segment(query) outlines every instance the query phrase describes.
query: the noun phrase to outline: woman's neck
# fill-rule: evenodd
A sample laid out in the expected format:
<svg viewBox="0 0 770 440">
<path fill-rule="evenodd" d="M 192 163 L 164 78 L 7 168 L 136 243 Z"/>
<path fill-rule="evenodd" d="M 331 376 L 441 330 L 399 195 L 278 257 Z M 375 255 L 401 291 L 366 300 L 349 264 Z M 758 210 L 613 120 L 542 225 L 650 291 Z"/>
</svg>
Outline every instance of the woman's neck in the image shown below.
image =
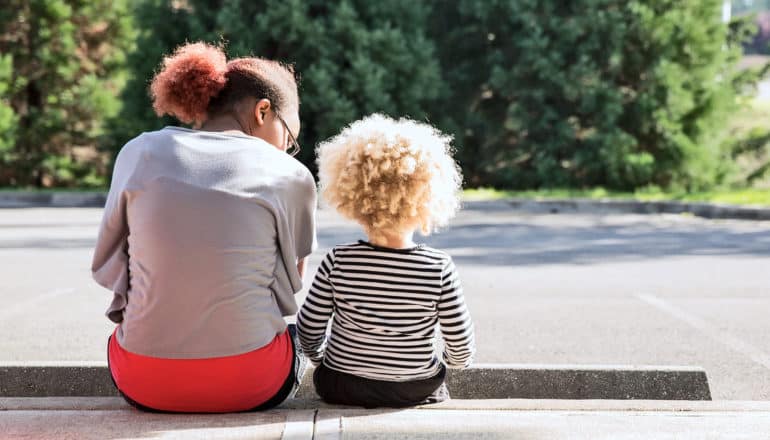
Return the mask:
<svg viewBox="0 0 770 440">
<path fill-rule="evenodd" d="M 403 233 L 390 233 L 382 234 L 384 233 L 372 234 L 371 232 L 367 232 L 368 239 L 371 244 L 383 247 L 398 249 L 408 248 L 416 246 L 413 240 L 413 235 L 414 231 L 410 231 Z M 373 235 L 377 235 L 376 239 Z"/>
<path fill-rule="evenodd" d="M 229 115 L 222 115 L 207 120 L 201 125 L 199 129 L 205 131 L 223 132 L 226 133 L 228 132 L 233 133 L 246 134 L 237 119 Z"/>
</svg>

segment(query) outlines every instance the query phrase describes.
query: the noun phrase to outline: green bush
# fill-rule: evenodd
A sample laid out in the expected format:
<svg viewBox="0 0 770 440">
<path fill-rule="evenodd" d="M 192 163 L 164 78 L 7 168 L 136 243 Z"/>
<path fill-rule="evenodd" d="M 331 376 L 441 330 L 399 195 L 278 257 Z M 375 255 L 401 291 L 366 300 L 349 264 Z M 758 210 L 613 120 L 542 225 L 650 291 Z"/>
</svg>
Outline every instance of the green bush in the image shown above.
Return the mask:
<svg viewBox="0 0 770 440">
<path fill-rule="evenodd" d="M 603 186 L 616 189 L 630 189 L 650 185 L 698 190 L 719 183 L 729 171 L 724 143 L 725 121 L 735 104 L 735 98 L 743 84 L 734 66 L 740 52 L 740 43 L 721 20 L 721 0 L 686 1 L 672 0 L 577 0 L 569 3 L 556 0 L 460 0 L 456 2 L 434 1 L 430 36 L 438 41 L 442 70 L 447 83 L 444 100 L 434 113 L 446 112 L 441 122 L 455 133 L 461 149 L 461 161 L 471 186 L 486 184 L 515 188 Z"/>
<path fill-rule="evenodd" d="M 0 55 L 0 164 L 4 164 L 0 169 L 0 182 L 9 181 L 11 176 L 5 165 L 14 161 L 13 153 L 16 139 L 16 127 L 18 119 L 7 97 L 12 74 L 11 55 Z"/>
<path fill-rule="evenodd" d="M 103 119 L 118 112 L 119 72 L 125 62 L 123 51 L 130 43 L 130 20 L 126 8 L 126 1 L 93 0 L 89 1 L 59 0 L 7 0 L 0 12 L 0 137 L 0 185 L 25 186 L 79 185 L 86 176 L 93 175 L 95 163 L 79 160 L 73 153 L 73 147 L 93 147 L 103 132 Z"/>
</svg>

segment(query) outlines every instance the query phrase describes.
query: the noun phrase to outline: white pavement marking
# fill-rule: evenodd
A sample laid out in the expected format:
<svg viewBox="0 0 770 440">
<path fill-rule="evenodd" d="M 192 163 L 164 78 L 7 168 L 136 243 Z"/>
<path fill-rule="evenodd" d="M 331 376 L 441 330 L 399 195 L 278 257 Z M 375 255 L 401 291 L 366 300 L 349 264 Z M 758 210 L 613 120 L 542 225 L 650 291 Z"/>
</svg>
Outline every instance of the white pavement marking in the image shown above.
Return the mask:
<svg viewBox="0 0 770 440">
<path fill-rule="evenodd" d="M 76 290 L 73 288 L 68 288 L 64 289 L 57 289 L 41 295 L 32 298 L 26 301 L 21 302 L 0 310 L 0 319 L 6 319 L 15 314 L 23 312 L 30 307 L 64 294 L 72 293 Z"/>
<path fill-rule="evenodd" d="M 314 432 L 314 422 L 316 410 L 296 411 L 289 412 L 286 419 L 284 430 L 281 437 L 281 440 L 312 440 Z"/>
<path fill-rule="evenodd" d="M 342 416 L 320 417 L 317 411 L 316 413 L 313 437 L 314 440 L 340 440 L 342 437 Z"/>
<path fill-rule="evenodd" d="M 765 353 L 760 349 L 728 333 L 713 330 L 713 325 L 704 320 L 685 311 L 671 304 L 656 296 L 647 294 L 636 294 L 637 298 L 655 307 L 673 317 L 686 323 L 727 347 L 748 357 L 753 361 L 770 370 L 770 355 Z"/>
</svg>

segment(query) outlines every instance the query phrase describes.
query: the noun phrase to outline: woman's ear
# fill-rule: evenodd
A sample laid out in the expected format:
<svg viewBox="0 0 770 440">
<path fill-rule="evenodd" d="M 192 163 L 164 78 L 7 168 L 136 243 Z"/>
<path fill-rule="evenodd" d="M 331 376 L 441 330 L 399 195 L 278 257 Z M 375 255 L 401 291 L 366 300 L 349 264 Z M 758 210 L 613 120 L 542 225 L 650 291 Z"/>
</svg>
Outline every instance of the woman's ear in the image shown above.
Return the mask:
<svg viewBox="0 0 770 440">
<path fill-rule="evenodd" d="M 265 118 L 271 107 L 271 103 L 269 99 L 264 98 L 257 101 L 257 102 L 254 108 L 255 115 L 254 115 L 257 122 L 258 126 L 262 126 L 265 122 Z"/>
</svg>

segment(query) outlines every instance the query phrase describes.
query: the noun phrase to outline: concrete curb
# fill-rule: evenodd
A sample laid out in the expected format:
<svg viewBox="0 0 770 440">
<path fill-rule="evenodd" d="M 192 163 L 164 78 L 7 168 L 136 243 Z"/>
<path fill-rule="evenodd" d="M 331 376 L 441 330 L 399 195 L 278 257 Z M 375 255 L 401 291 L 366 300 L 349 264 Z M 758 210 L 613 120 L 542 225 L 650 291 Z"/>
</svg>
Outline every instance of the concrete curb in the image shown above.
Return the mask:
<svg viewBox="0 0 770 440">
<path fill-rule="evenodd" d="M 664 400 L 711 400 L 706 372 L 700 367 L 610 366 L 487 364 L 480 364 L 465 370 L 450 370 L 447 379 L 447 385 L 453 398 L 460 399 L 605 399 Z M 106 397 L 117 395 L 105 363 L 67 362 L 45 363 L 11 363 L 0 365 L 0 397 L 30 397 L 75 396 Z M 316 398 L 312 386 L 312 367 L 306 373 L 297 397 L 301 399 Z"/>
<path fill-rule="evenodd" d="M 724 204 L 699 202 L 657 201 L 644 201 L 605 199 L 551 199 L 537 200 L 517 198 L 489 201 L 466 200 L 462 203 L 464 207 L 470 209 L 498 209 L 505 210 L 514 209 L 532 213 L 591 212 L 650 214 L 668 213 L 673 214 L 688 213 L 702 218 L 718 219 L 770 220 L 770 208 L 753 207 Z M 107 193 L 98 191 L 86 192 L 64 192 L 42 193 L 31 191 L 15 191 L 11 192 L 0 192 L 0 208 L 71 207 L 103 207 L 106 201 Z"/>
<path fill-rule="evenodd" d="M 464 371 L 450 371 L 446 381 L 451 394 L 463 399 L 507 399 L 516 398 L 539 399 L 597 399 L 674 400 L 712 400 L 706 374 L 702 368 L 694 367 L 648 366 L 573 366 L 481 364 Z"/>
<path fill-rule="evenodd" d="M 728 400 L 708 401 L 625 400 L 569 400 L 547 399 L 476 399 L 468 400 L 454 398 L 440 403 L 415 406 L 411 409 L 477 411 L 495 410 L 500 411 L 622 411 L 645 412 L 770 412 L 770 401 L 732 401 Z M 111 411 L 132 410 L 131 406 L 121 397 L 0 397 L 0 411 Z M 355 409 L 355 407 L 328 404 L 318 399 L 306 399 L 298 398 L 284 401 L 277 409 L 301 410 L 306 409 Z"/>
<path fill-rule="evenodd" d="M 19 191 L 17 192 L 0 192 L 0 208 L 18 208 L 51 207 L 63 208 L 72 207 L 105 207 L 107 193 L 99 191 L 87 192 L 65 192 L 43 193 L 28 191 Z"/>
<path fill-rule="evenodd" d="M 770 220 L 770 208 L 699 202 L 659 201 L 643 201 L 604 199 L 597 200 L 589 199 L 554 199 L 536 200 L 515 198 L 492 201 L 477 201 L 469 200 L 462 203 L 466 209 L 494 209 L 503 210 L 510 209 L 539 214 L 571 212 L 584 213 L 620 213 L 643 214 L 689 214 L 700 217 L 710 219 Z"/>
</svg>

